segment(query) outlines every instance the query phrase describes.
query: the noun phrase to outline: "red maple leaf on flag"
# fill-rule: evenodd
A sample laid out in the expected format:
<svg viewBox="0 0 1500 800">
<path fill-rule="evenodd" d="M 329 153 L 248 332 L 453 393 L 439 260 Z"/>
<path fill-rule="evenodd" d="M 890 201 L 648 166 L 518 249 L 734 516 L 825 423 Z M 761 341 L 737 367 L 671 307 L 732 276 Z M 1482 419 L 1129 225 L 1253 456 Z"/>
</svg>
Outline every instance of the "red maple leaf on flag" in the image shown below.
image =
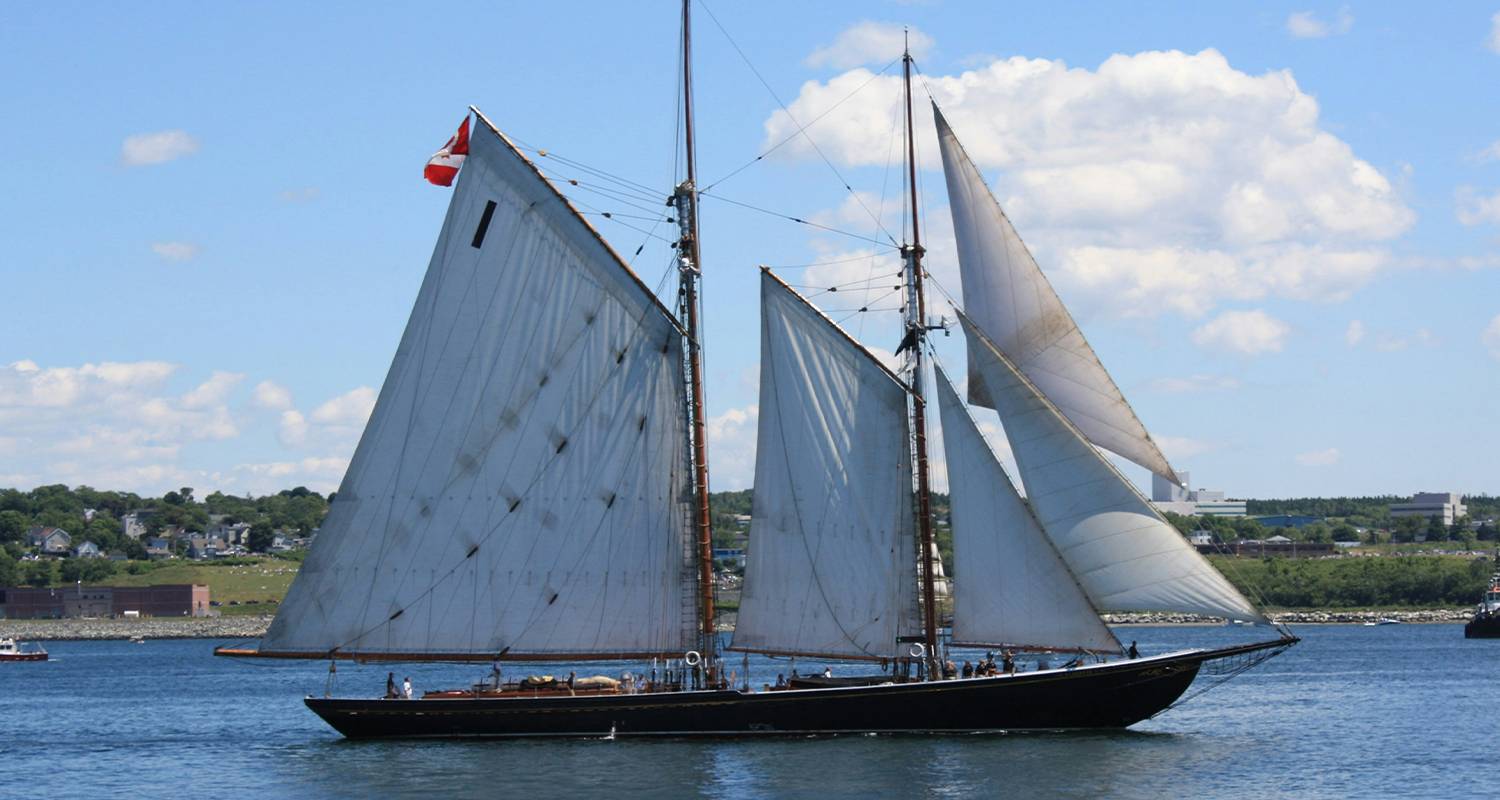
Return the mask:
<svg viewBox="0 0 1500 800">
<path fill-rule="evenodd" d="M 429 159 L 424 171 L 424 176 L 430 183 L 440 186 L 451 186 L 468 153 L 469 147 L 469 119 L 467 115 L 459 127 L 456 134 L 448 140 L 446 144 Z"/>
</svg>

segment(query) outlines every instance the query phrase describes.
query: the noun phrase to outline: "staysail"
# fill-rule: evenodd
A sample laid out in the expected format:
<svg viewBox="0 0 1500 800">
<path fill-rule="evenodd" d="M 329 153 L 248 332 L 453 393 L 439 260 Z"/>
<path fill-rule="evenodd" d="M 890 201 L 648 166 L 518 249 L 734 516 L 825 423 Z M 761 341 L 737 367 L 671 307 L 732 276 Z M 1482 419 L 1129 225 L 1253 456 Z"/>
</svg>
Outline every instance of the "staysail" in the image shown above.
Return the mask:
<svg viewBox="0 0 1500 800">
<path fill-rule="evenodd" d="M 1133 411 L 1053 289 L 935 104 L 933 108 L 943 162 L 958 253 L 965 310 L 1002 352 L 1057 405 L 1059 409 L 1091 441 L 1173 481 L 1182 483 Z M 978 371 L 971 352 L 968 400 L 976 405 L 995 407 L 982 382 L 971 379 Z"/>
<path fill-rule="evenodd" d="M 680 331 L 670 314 L 508 140 L 476 113 L 480 120 L 423 285 L 371 417 L 321 532 L 260 648 L 261 654 L 332 654 L 400 658 L 521 658 L 557 655 L 592 658 L 683 652 L 695 641 L 695 561 L 688 520 L 691 501 Z"/>
<path fill-rule="evenodd" d="M 917 630 L 913 525 L 911 456 L 906 419 L 906 390 L 893 374 L 780 280 L 764 270 L 761 287 L 762 324 L 760 397 L 753 503 L 746 576 L 732 650 L 861 658 L 883 658 L 897 655 L 897 636 Z"/>
<path fill-rule="evenodd" d="M 1120 643 L 1103 623 L 1030 510 L 1014 487 L 941 368 L 936 369 L 950 495 L 955 577 L 952 639 L 959 644 L 1120 652 Z"/>
<path fill-rule="evenodd" d="M 1042 527 L 1096 608 L 1102 611 L 1156 611 L 1193 613 L 1267 623 L 1263 614 L 1201 556 L 1171 524 L 1082 435 L 1051 401 L 992 343 L 966 314 L 960 312 L 971 358 L 997 410 L 1014 453 L 1027 498 Z"/>
</svg>

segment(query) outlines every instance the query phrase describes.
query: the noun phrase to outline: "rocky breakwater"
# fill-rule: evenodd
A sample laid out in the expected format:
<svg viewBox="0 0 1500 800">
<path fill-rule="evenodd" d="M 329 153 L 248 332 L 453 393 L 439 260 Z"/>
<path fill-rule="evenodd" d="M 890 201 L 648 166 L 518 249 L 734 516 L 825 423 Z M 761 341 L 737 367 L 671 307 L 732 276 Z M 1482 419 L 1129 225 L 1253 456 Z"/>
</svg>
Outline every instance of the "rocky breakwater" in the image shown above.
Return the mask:
<svg viewBox="0 0 1500 800">
<path fill-rule="evenodd" d="M 272 616 L 233 616 L 227 617 L 191 618 L 81 619 L 18 620 L 0 620 L 0 638 L 13 638 L 23 641 L 100 640 L 142 638 L 150 639 L 189 638 L 216 639 L 239 639 L 256 638 L 264 635 Z"/>
<path fill-rule="evenodd" d="M 1463 623 L 1472 617 L 1473 609 L 1371 610 L 1306 610 L 1271 612 L 1269 616 L 1275 622 L 1289 624 L 1361 624 L 1392 620 L 1403 623 Z M 1185 614 L 1163 613 L 1119 613 L 1102 615 L 1107 623 L 1121 625 L 1160 625 L 1183 624 L 1212 625 L 1226 623 L 1222 618 Z"/>
</svg>

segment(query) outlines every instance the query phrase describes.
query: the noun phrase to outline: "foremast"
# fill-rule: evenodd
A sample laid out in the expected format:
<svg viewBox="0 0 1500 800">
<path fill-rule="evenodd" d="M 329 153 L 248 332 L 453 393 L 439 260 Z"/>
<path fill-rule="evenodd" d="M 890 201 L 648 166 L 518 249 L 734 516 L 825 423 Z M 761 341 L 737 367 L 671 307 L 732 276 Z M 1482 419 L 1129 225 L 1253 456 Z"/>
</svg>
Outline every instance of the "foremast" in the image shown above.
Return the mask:
<svg viewBox="0 0 1500 800">
<path fill-rule="evenodd" d="M 701 274 L 693 103 L 690 0 L 683 0 L 681 24 L 682 94 L 683 107 L 685 180 L 677 186 L 672 197 L 679 226 L 679 239 L 676 244 L 680 281 L 680 318 L 685 325 L 684 346 L 688 376 L 686 403 L 689 422 L 694 494 L 693 514 L 698 546 L 700 648 L 709 684 L 716 681 L 717 660 L 712 549 L 712 520 L 709 502 L 709 487 L 700 323 L 699 280 Z"/>
<path fill-rule="evenodd" d="M 911 242 L 901 247 L 906 287 L 905 318 L 906 332 L 900 349 L 910 348 L 911 373 L 909 383 L 911 392 L 910 415 L 915 461 L 917 525 L 920 543 L 919 571 L 921 579 L 924 643 L 929 677 L 937 677 L 938 629 L 933 553 L 934 545 L 931 514 L 923 364 L 928 328 L 926 322 L 922 270 L 922 257 L 925 251 L 921 246 L 911 86 L 912 59 L 908 46 L 903 52 L 903 76 L 907 149 L 906 156 L 910 197 Z"/>
</svg>

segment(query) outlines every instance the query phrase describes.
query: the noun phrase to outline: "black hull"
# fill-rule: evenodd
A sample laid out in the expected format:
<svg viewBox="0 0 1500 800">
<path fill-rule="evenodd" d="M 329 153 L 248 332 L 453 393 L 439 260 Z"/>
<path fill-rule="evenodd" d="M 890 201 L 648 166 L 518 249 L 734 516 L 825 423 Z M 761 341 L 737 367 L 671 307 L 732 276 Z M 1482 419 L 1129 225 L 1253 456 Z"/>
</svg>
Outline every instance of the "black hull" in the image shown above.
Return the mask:
<svg viewBox="0 0 1500 800">
<path fill-rule="evenodd" d="M 516 698 L 453 698 L 413 700 L 306 699 L 307 706 L 347 738 L 479 737 L 716 736 L 828 733 L 926 733 L 1123 728 L 1162 712 L 1184 693 L 1205 661 L 1273 647 L 1275 643 L 1212 651 L 1199 651 L 1058 670 L 949 681 L 750 693 L 716 690 L 640 695 Z"/>
<path fill-rule="evenodd" d="M 1470 620 L 1465 627 L 1465 638 L 1500 638 L 1500 615 L 1479 615 Z"/>
</svg>

